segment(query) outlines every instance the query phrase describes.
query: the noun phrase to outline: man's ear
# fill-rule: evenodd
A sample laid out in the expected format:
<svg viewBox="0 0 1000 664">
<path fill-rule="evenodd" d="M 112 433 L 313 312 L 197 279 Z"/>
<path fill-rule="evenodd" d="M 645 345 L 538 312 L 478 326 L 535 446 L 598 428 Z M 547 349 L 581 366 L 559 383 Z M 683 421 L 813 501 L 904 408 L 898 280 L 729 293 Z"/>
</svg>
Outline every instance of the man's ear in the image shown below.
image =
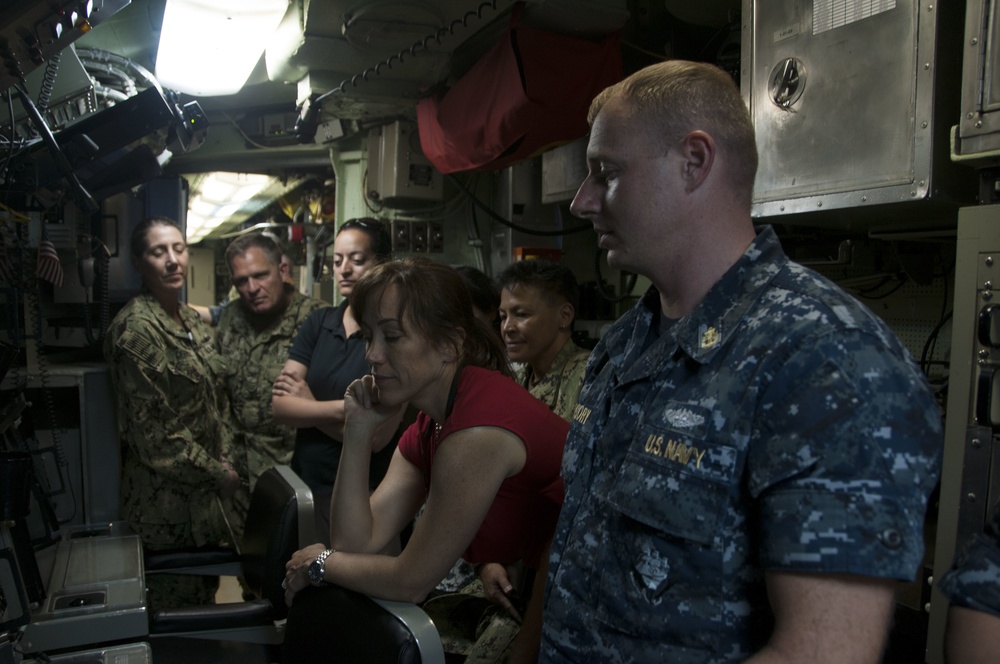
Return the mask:
<svg viewBox="0 0 1000 664">
<path fill-rule="evenodd" d="M 279 273 L 283 281 L 287 282 L 291 282 L 291 268 L 287 258 L 283 257 L 279 263 Z"/>
<path fill-rule="evenodd" d="M 683 169 L 683 177 L 686 183 L 686 191 L 693 191 L 701 185 L 712 171 L 717 150 L 716 144 L 711 135 L 701 130 L 695 130 L 686 135 L 680 142 L 680 153 L 684 160 Z"/>
</svg>

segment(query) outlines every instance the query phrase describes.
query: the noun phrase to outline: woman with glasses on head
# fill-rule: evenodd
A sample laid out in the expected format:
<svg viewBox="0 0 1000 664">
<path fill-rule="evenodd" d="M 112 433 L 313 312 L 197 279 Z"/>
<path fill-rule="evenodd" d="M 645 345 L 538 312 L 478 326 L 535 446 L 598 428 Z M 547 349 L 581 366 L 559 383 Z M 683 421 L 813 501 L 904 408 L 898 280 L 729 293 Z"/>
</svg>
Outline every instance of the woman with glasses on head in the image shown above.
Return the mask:
<svg viewBox="0 0 1000 664">
<path fill-rule="evenodd" d="M 374 371 L 351 384 L 345 396 L 344 448 L 332 502 L 331 550 L 317 544 L 295 553 L 287 565 L 286 584 L 289 604 L 304 587 L 330 582 L 377 598 L 421 602 L 461 557 L 471 563 L 523 561 L 530 570 L 539 570 L 562 503 L 561 456 L 569 425 L 510 378 L 502 346 L 488 324 L 474 317 L 470 294 L 455 270 L 420 257 L 378 265 L 356 283 L 351 299 L 367 342 L 366 358 Z M 420 410 L 415 423 L 404 432 L 384 480 L 369 497 L 367 479 L 370 455 L 380 427 L 394 419 L 406 402 Z M 421 505 L 426 505 L 409 541 L 397 557 L 377 554 L 412 519 Z M 288 625 L 297 620 L 294 603 Z"/>
<path fill-rule="evenodd" d="M 142 289 L 117 313 L 105 336 L 104 351 L 117 397 L 118 427 L 122 445 L 121 512 L 147 549 L 158 550 L 216 545 L 228 537 L 219 497 L 229 499 L 239 486 L 239 479 L 229 459 L 233 458 L 233 435 L 228 426 L 224 365 L 215 348 L 212 331 L 193 310 L 178 299 L 185 283 L 188 261 L 187 245 L 182 231 L 173 219 L 152 216 L 139 224 L 132 233 L 130 250 L 133 267 L 142 275 Z M 153 609 L 213 603 L 218 577 L 164 574 L 146 576 L 149 601 Z"/>
<path fill-rule="evenodd" d="M 333 247 L 333 270 L 338 292 L 346 299 L 337 307 L 315 311 L 303 323 L 289 352 L 289 357 L 272 388 L 272 414 L 275 422 L 298 427 L 291 467 L 308 484 L 314 495 L 317 533 L 325 542 L 329 532 L 329 504 L 340 458 L 344 419 L 344 393 L 349 383 L 371 371 L 364 357 L 364 342 L 349 299 L 356 281 L 373 266 L 391 259 L 391 239 L 385 225 L 371 217 L 346 221 L 338 230 Z M 386 425 L 373 452 L 369 484 L 373 490 L 385 473 L 394 448 L 391 443 L 397 423 Z"/>
</svg>

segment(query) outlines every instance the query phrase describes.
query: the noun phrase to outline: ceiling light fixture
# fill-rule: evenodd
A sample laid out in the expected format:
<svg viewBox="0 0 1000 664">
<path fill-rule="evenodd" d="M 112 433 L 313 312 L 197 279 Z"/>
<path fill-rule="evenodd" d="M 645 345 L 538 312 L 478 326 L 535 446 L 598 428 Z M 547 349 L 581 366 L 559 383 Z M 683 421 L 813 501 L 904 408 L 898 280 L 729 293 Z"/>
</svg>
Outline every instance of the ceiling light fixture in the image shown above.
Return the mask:
<svg viewBox="0 0 1000 664">
<path fill-rule="evenodd" d="M 288 6 L 288 0 L 167 0 L 155 67 L 157 79 L 164 87 L 196 96 L 217 96 L 234 94 L 244 86 L 264 50 L 268 39 L 277 27 Z"/>
<path fill-rule="evenodd" d="M 258 196 L 276 180 L 268 175 L 215 172 L 207 175 L 192 194 L 188 206 L 186 236 L 189 244 L 196 244 L 237 214 L 241 215 L 240 222 L 262 208 L 270 201 L 269 197 Z"/>
</svg>

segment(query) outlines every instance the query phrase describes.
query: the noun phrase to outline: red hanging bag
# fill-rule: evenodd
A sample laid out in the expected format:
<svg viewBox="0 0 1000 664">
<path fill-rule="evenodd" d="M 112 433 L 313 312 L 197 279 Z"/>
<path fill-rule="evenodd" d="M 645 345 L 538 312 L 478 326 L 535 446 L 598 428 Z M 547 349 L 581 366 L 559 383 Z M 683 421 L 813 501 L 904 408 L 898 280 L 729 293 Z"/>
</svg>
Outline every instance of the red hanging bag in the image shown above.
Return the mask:
<svg viewBox="0 0 1000 664">
<path fill-rule="evenodd" d="M 606 87 L 623 79 L 618 32 L 596 41 L 529 28 L 519 25 L 524 3 L 515 4 L 507 33 L 457 83 L 441 96 L 421 100 L 417 107 L 418 127 L 423 152 L 439 171 L 446 174 L 460 171 L 498 169 L 586 135 L 588 129 L 586 114 L 593 97 Z"/>
</svg>

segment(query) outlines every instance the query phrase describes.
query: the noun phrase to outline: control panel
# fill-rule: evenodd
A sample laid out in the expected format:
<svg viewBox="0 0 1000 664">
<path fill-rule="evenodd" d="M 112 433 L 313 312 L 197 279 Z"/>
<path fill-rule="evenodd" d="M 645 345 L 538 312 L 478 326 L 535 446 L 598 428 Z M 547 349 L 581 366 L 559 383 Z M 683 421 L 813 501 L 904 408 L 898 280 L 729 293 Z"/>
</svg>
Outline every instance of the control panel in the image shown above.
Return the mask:
<svg viewBox="0 0 1000 664">
<path fill-rule="evenodd" d="M 42 65 L 54 55 L 60 52 L 107 18 L 129 4 L 131 0 L 15 0 L 0 10 L 0 91 L 4 91 L 23 80 L 25 76 Z"/>
</svg>

